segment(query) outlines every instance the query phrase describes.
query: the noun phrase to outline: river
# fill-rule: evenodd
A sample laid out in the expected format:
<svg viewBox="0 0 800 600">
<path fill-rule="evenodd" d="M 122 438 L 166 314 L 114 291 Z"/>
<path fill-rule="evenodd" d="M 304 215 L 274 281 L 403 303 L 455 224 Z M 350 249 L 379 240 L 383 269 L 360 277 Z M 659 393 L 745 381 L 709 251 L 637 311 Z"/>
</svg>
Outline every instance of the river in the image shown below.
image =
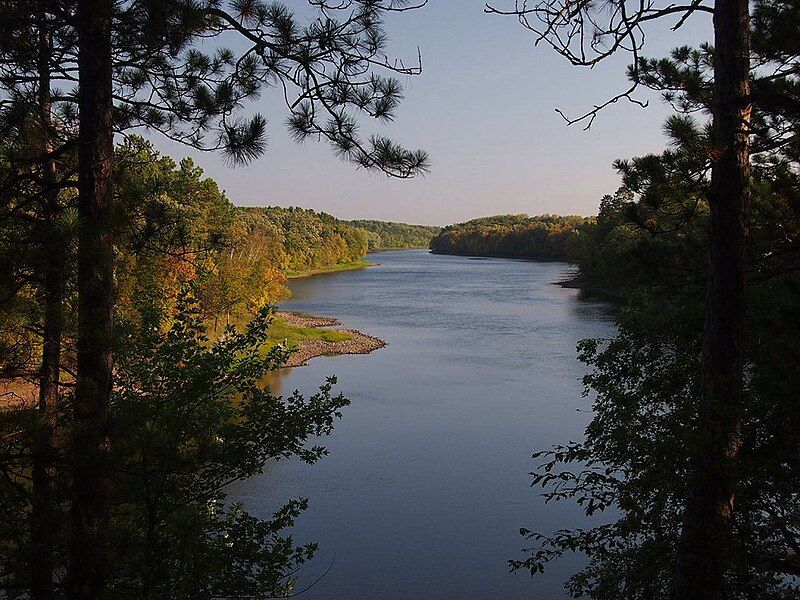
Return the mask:
<svg viewBox="0 0 800 600">
<path fill-rule="evenodd" d="M 609 307 L 601 301 L 581 298 L 579 292 L 552 285 L 566 276 L 569 266 L 561 263 L 432 255 L 425 251 L 398 251 L 367 256 L 381 266 L 292 281 L 293 298 L 281 308 L 338 317 L 344 325 L 384 339 L 389 345 L 369 355 L 316 358 L 308 366 L 285 371 L 276 387 L 309 393 L 330 374 L 339 377 L 339 387 L 352 402 L 332 435 L 324 441 L 331 454 L 312 466 L 286 460 L 269 466 L 262 475 L 237 485 L 232 495 L 258 516 L 268 516 L 283 502 L 294 497 L 309 497 L 310 505 L 293 530 L 296 542 L 317 541 L 320 546 L 316 559 L 302 569 L 298 589 L 314 584 L 301 597 L 309 600 L 410 599 L 536 599 L 565 598 L 562 581 L 581 564 L 581 557 L 567 558 L 537 577 L 508 571 L 506 560 L 522 557 L 521 526 L 546 532 L 587 523 L 578 509 L 570 503 L 544 504 L 537 490 L 529 488 L 532 451 L 580 437 L 590 417 L 590 401 L 582 397 L 580 379 L 586 368 L 577 360 L 576 342 L 587 337 L 608 337 L 615 332 Z"/>
</svg>

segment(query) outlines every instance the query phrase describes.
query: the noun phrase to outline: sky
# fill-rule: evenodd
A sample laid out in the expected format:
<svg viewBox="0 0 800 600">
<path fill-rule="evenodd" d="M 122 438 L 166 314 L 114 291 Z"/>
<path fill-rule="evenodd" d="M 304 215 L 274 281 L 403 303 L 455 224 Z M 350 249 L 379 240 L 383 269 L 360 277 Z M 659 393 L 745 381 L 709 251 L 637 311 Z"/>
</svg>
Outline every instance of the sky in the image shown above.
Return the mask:
<svg viewBox="0 0 800 600">
<path fill-rule="evenodd" d="M 342 219 L 375 219 L 441 225 L 493 214 L 596 214 L 602 195 L 616 191 L 621 179 L 612 166 L 613 160 L 661 151 L 667 145 L 661 127 L 670 110 L 652 93 L 643 92 L 638 97 L 651 103 L 645 109 L 623 101 L 604 110 L 587 132 L 579 125 L 568 126 L 555 108 L 576 116 L 626 88 L 625 68 L 630 56 L 614 56 L 591 70 L 573 66 L 547 46 L 534 47 L 532 36 L 512 18 L 485 14 L 482 0 L 432 0 L 421 10 L 392 15 L 387 21 L 390 56 L 415 60 L 418 47 L 422 55 L 423 74 L 402 79 L 405 97 L 393 122 L 376 130 L 409 147 L 426 149 L 431 158 L 431 173 L 411 180 L 399 180 L 362 170 L 333 156 L 327 143 L 294 143 L 284 124 L 288 112 L 280 99 L 269 92 L 246 109 L 264 114 L 268 121 L 269 142 L 266 154 L 245 167 L 229 167 L 220 155 L 199 153 L 165 140 L 153 139 L 162 151 L 174 157 L 191 156 L 219 183 L 234 204 L 296 206 L 328 212 Z M 677 32 L 670 31 L 671 21 L 654 25 L 647 33 L 646 56 L 661 57 L 680 44 L 695 44 L 710 39 L 710 19 L 701 13 Z M 291 7 L 303 12 L 306 0 L 284 0 Z M 496 5 L 509 7 L 513 0 L 495 0 Z"/>
</svg>

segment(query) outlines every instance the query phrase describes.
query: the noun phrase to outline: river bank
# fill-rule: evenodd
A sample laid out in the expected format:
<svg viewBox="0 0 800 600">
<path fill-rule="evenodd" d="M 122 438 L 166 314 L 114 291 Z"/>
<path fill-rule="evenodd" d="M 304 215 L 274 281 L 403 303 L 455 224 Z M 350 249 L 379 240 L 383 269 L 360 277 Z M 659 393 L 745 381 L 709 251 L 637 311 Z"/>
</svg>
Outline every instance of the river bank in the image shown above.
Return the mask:
<svg viewBox="0 0 800 600">
<path fill-rule="evenodd" d="M 498 258 L 518 260 L 522 261 L 545 262 L 571 263 L 566 257 L 544 254 L 530 254 L 522 255 L 518 254 L 497 252 L 497 253 L 468 252 L 452 251 L 444 251 L 440 249 L 431 249 L 430 253 L 435 255 L 456 256 L 470 258 Z"/>
<path fill-rule="evenodd" d="M 270 344 L 284 342 L 297 348 L 284 366 L 288 368 L 306 366 L 311 359 L 323 356 L 351 355 L 368 354 L 387 345 L 385 341 L 353 329 L 332 329 L 342 323 L 337 318 L 285 311 L 277 311 L 270 331 Z M 35 406 L 38 398 L 38 387 L 36 381 L 21 380 L 0 381 L 0 411 L 17 408 L 26 409 Z"/>
<path fill-rule="evenodd" d="M 615 304 L 623 303 L 624 299 L 619 289 L 599 283 L 580 274 L 577 268 L 567 279 L 553 282 L 553 284 L 566 289 L 576 289 L 588 296 L 596 297 Z M 502 253 L 479 253 L 447 252 L 431 250 L 431 254 L 457 256 L 474 259 L 487 258 L 497 258 L 536 262 L 552 262 L 575 265 L 572 261 L 564 257 L 541 256 L 530 255 L 524 256 Z"/>
<path fill-rule="evenodd" d="M 322 356 L 367 354 L 386 346 L 386 342 L 380 339 L 352 329 L 329 329 L 341 324 L 340 320 L 330 317 L 311 315 L 300 313 L 280 311 L 276 313 L 276 317 L 292 328 L 305 332 L 317 330 L 321 333 L 334 334 L 321 336 L 311 335 L 306 335 L 294 341 L 297 350 L 292 354 L 285 366 L 290 367 L 306 366 L 311 359 Z"/>
<path fill-rule="evenodd" d="M 364 259 L 360 259 L 350 263 L 340 263 L 319 269 L 304 271 L 287 271 L 286 276 L 288 280 L 296 279 L 300 279 L 314 276 L 362 269 L 377 266 L 378 264 Z"/>
</svg>

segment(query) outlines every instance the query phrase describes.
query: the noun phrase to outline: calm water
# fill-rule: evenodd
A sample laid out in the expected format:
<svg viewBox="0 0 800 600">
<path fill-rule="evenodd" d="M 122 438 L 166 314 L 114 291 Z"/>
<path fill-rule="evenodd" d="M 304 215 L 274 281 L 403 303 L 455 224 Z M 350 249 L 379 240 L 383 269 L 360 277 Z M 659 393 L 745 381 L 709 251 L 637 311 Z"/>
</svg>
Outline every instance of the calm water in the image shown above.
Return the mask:
<svg viewBox="0 0 800 600">
<path fill-rule="evenodd" d="M 584 368 L 576 359 L 575 343 L 585 337 L 607 337 L 614 332 L 607 304 L 580 299 L 577 292 L 551 285 L 566 275 L 565 264 L 430 255 L 426 251 L 384 252 L 371 257 L 380 267 L 294 281 L 294 298 L 282 308 L 339 317 L 345 325 L 386 339 L 388 346 L 372 354 L 314 359 L 309 366 L 288 371 L 277 385 L 285 392 L 296 388 L 309 393 L 328 375 L 337 374 L 341 388 L 353 402 L 326 443 L 331 454 L 312 467 L 290 460 L 271 465 L 264 474 L 240 485 L 234 492 L 254 514 L 267 516 L 287 498 L 310 497 L 311 505 L 294 530 L 296 540 L 320 542 L 317 558 L 303 570 L 300 587 L 314 583 L 330 566 L 330 571 L 300 598 L 316 599 L 544 599 L 565 597 L 561 583 L 580 563 L 580 558 L 567 559 L 535 579 L 524 573 L 509 574 L 506 560 L 521 557 L 519 526 L 546 531 L 585 523 L 573 505 L 545 505 L 529 484 L 530 452 L 580 437 L 589 417 L 579 381 Z"/>
</svg>

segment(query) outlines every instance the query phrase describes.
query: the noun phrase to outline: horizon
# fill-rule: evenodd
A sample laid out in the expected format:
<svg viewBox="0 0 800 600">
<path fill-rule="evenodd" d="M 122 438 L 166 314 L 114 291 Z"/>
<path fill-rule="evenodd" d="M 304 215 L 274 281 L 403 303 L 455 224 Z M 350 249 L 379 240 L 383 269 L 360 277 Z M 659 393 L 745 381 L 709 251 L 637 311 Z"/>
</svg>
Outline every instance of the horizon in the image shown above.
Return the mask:
<svg viewBox="0 0 800 600">
<path fill-rule="evenodd" d="M 547 48 L 533 48 L 532 35 L 511 19 L 483 13 L 484 1 L 468 0 L 463 2 L 433 1 L 421 9 L 388 17 L 389 56 L 414 59 L 421 51 L 423 70 L 421 76 L 401 78 L 405 94 L 392 123 L 376 126 L 363 120 L 365 132 L 377 131 L 411 148 L 424 148 L 431 156 L 431 173 L 414 179 L 398 180 L 361 170 L 335 157 L 326 143 L 295 143 L 284 126 L 287 110 L 272 89 L 246 109 L 267 116 L 269 141 L 266 154 L 245 167 L 230 168 L 219 155 L 200 153 L 157 136 L 148 136 L 163 153 L 176 157 L 190 156 L 220 185 L 234 204 L 242 206 L 299 206 L 329 213 L 343 220 L 368 219 L 440 226 L 496 214 L 555 214 L 588 216 L 596 214 L 600 199 L 620 187 L 620 177 L 612 167 L 613 160 L 662 151 L 668 145 L 662 131 L 663 120 L 672 112 L 656 94 L 643 90 L 637 97 L 650 103 L 646 109 L 624 101 L 604 109 L 588 131 L 579 124 L 569 126 L 555 109 L 577 116 L 625 88 L 628 55 L 614 56 L 593 69 L 577 69 Z M 648 31 L 647 57 L 661 57 L 680 44 L 696 44 L 709 38 L 710 20 L 702 18 L 687 23 L 676 33 L 658 35 L 672 23 L 659 24 Z"/>
<path fill-rule="evenodd" d="M 266 204 L 262 205 L 242 204 L 234 204 L 239 208 L 260 208 L 267 209 L 272 208 L 313 210 L 318 213 L 325 213 L 343 222 L 350 223 L 360 221 L 372 221 L 404 225 L 426 227 L 436 227 L 443 228 L 452 225 L 460 224 L 483 218 L 505 216 L 521 216 L 525 218 L 535 219 L 540 217 L 553 216 L 566 218 L 571 217 L 580 217 L 587 218 L 596 217 L 596 214 L 585 215 L 569 214 L 545 213 L 529 214 L 531 213 L 497 213 L 484 215 L 460 221 L 454 221 L 444 225 L 430 224 L 417 222 L 395 221 L 386 219 L 357 217 L 351 218 L 344 218 L 325 210 L 317 209 L 299 205 Z"/>
</svg>

